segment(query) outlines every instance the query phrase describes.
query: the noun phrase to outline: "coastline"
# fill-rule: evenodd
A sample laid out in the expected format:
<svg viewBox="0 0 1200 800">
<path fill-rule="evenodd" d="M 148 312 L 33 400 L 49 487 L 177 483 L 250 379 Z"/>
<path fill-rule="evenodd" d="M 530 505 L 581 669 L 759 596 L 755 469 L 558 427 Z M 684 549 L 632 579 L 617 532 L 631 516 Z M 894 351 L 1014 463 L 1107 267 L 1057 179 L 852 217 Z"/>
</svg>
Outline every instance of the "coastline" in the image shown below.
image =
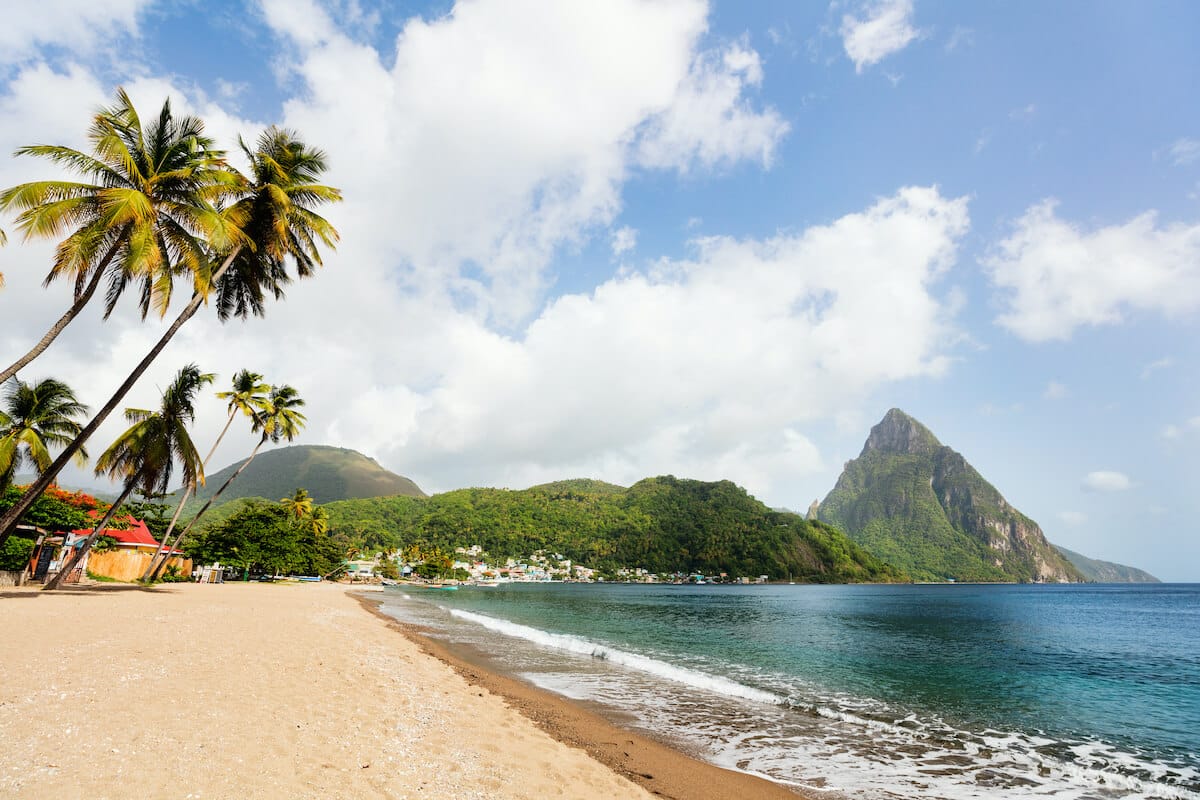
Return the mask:
<svg viewBox="0 0 1200 800">
<path fill-rule="evenodd" d="M 419 627 L 401 622 L 381 610 L 382 601 L 372 593 L 352 590 L 350 594 L 368 611 L 420 648 L 422 652 L 448 666 L 471 685 L 480 687 L 504 700 L 509 708 L 519 713 L 557 741 L 585 752 L 592 758 L 656 796 L 676 800 L 721 800 L 732 797 L 748 800 L 794 800 L 808 796 L 764 778 L 719 767 L 645 735 L 623 727 L 579 703 L 511 677 L 496 673 L 450 649 L 437 640 L 423 634 Z"/>
<path fill-rule="evenodd" d="M 531 797 L 590 798 L 648 798 L 652 795 L 578 749 L 551 737 L 498 696 L 467 680 L 383 624 L 340 584 L 178 584 L 147 588 L 124 584 L 81 586 L 47 594 L 32 588 L 0 590 L 0 636 L 10 643 L 0 656 L 0 795 L 17 798 L 85 797 L 298 798 L 397 798 L 440 797 L 515 800 Z"/>
</svg>

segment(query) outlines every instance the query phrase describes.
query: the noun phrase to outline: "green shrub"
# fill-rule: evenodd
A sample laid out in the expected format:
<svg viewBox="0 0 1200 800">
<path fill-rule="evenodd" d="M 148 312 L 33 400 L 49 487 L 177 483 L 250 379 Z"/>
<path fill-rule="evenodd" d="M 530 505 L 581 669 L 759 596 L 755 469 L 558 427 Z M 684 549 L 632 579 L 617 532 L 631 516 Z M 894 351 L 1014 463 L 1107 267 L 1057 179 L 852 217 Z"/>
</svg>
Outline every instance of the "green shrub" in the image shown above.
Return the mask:
<svg viewBox="0 0 1200 800">
<path fill-rule="evenodd" d="M 11 536 L 0 550 L 0 570 L 13 571 L 23 571 L 28 565 L 35 545 L 35 541 L 17 536 Z"/>
</svg>

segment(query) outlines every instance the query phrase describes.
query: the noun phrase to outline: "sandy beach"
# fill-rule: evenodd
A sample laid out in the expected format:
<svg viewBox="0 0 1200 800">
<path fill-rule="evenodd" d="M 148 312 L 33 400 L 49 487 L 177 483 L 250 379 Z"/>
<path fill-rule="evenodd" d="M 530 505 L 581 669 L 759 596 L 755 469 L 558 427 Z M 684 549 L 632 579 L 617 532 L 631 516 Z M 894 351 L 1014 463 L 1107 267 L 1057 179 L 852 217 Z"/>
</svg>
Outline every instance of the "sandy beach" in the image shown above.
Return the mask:
<svg viewBox="0 0 1200 800">
<path fill-rule="evenodd" d="M 621 729 L 564 700 L 463 662 L 371 611 L 370 595 L 356 595 L 337 585 L 233 585 L 176 584 L 149 589 L 109 584 L 48 594 L 24 589 L 0 591 L 0 629 L 9 644 L 0 660 L 0 795 L 15 797 L 169 797 L 192 798 L 273 797 L 634 798 L 656 796 L 684 798 L 796 798 L 778 785 L 719 769 Z"/>
</svg>

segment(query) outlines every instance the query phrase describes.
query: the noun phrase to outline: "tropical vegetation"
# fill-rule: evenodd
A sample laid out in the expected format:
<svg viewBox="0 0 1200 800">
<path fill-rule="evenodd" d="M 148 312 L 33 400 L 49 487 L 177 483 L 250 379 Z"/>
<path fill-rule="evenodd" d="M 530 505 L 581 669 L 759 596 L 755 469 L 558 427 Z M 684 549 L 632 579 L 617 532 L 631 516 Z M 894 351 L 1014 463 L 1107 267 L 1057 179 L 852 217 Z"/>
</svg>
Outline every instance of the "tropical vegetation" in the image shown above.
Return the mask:
<svg viewBox="0 0 1200 800">
<path fill-rule="evenodd" d="M 213 380 L 213 375 L 200 372 L 196 365 L 190 364 L 183 368 L 163 393 L 160 408 L 154 411 L 132 408 L 126 410 L 126 419 L 133 424 L 97 459 L 96 474 L 124 480 L 119 497 L 101 518 L 92 532 L 75 551 L 56 575 L 46 582 L 45 589 L 56 589 L 86 555 L 97 539 L 105 530 L 120 505 L 137 489 L 144 494 L 164 493 L 169 485 L 177 462 L 184 482 L 203 480 L 203 470 L 199 454 L 191 440 L 188 429 L 195 416 L 194 400 L 198 391 Z"/>
<path fill-rule="evenodd" d="M 253 149 L 240 142 L 252 168 L 247 177 L 230 167 L 204 134 L 202 121 L 191 118 L 176 119 L 166 102 L 153 123 L 145 127 L 123 90 L 114 106 L 97 112 L 90 134 L 92 153 L 38 144 L 19 151 L 73 169 L 89 181 L 35 181 L 0 192 L 0 208 L 18 211 L 17 226 L 27 236 L 67 236 L 59 243 L 51 275 L 74 278 L 74 305 L 87 302 L 103 274 L 109 275 L 105 313 L 110 313 L 128 284 L 137 285 L 142 316 L 152 308 L 162 315 L 169 309 L 175 277 L 186 276 L 191 285 L 191 298 L 170 326 L 96 414 L 48 466 L 14 506 L 0 516 L 0 546 L 8 538 L 19 519 L 115 408 L 176 333 L 215 294 L 218 319 L 264 313 L 266 295 L 281 299 L 293 264 L 297 277 L 308 277 L 321 263 L 320 246 L 334 247 L 338 232 L 314 209 L 341 199 L 339 190 L 318 183 L 327 166 L 322 152 L 307 145 L 295 133 L 272 127 L 259 137 Z"/>
<path fill-rule="evenodd" d="M 597 569 L 640 568 L 656 573 L 700 573 L 820 582 L 895 581 L 907 576 L 872 556 L 834 528 L 790 513 L 772 510 L 729 481 L 710 483 L 666 476 L 646 479 L 629 488 L 564 482 L 524 490 L 464 489 L 424 498 L 395 496 L 328 503 L 330 534 L 365 552 L 403 550 L 452 552 L 457 547 L 478 544 L 492 557 L 520 556 L 542 549 Z"/>
<path fill-rule="evenodd" d="M 79 402 L 69 386 L 50 377 L 32 384 L 15 379 L 9 383 L 0 404 L 0 490 L 10 486 L 17 471 L 26 465 L 39 475 L 51 465 L 50 447 L 66 447 L 80 433 L 81 427 L 75 419 L 88 414 L 87 406 Z M 77 453 L 79 462 L 86 462 L 86 451 L 80 449 Z"/>
</svg>

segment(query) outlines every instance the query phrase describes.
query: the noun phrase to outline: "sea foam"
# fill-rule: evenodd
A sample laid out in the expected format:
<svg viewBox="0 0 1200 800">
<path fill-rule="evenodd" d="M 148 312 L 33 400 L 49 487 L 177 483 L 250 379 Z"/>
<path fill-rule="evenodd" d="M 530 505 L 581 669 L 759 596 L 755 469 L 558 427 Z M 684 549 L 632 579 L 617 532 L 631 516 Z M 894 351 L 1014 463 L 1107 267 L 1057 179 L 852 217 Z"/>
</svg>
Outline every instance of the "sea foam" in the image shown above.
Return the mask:
<svg viewBox="0 0 1200 800">
<path fill-rule="evenodd" d="M 449 613 L 454 617 L 475 623 L 495 632 L 529 641 L 540 646 L 574 653 L 650 674 L 654 676 L 718 694 L 773 705 L 785 705 L 786 699 L 779 695 L 744 685 L 726 678 L 675 665 L 650 657 L 622 650 L 572 635 L 559 634 L 484 615 L 452 608 Z"/>
</svg>

